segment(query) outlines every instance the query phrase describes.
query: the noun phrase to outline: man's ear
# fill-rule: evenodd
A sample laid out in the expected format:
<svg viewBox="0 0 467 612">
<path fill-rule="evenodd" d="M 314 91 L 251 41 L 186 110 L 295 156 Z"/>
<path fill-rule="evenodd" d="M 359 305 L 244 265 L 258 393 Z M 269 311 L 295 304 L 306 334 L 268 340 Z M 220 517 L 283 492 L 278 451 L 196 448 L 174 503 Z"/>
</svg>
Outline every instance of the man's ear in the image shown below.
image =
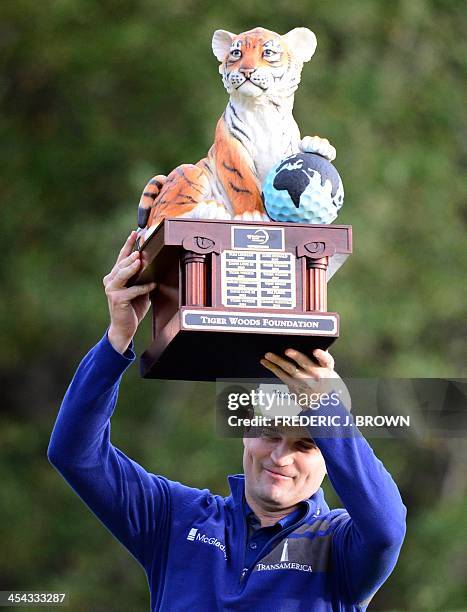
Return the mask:
<svg viewBox="0 0 467 612">
<path fill-rule="evenodd" d="M 307 28 L 300 27 L 294 29 L 282 36 L 290 50 L 296 57 L 302 63 L 310 61 L 315 52 L 317 45 L 317 40 L 315 34 Z"/>
<path fill-rule="evenodd" d="M 224 30 L 215 30 L 212 41 L 212 49 L 215 56 L 219 62 L 223 62 L 230 51 L 230 47 L 235 36 L 236 35 L 232 33 Z"/>
</svg>

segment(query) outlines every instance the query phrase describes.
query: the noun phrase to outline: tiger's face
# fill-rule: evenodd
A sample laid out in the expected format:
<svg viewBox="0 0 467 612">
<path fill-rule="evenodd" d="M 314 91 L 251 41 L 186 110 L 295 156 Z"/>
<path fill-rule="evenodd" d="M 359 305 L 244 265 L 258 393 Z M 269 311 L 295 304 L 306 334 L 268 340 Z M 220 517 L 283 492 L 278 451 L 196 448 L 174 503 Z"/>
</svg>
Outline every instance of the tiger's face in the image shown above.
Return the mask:
<svg viewBox="0 0 467 612">
<path fill-rule="evenodd" d="M 303 62 L 310 60 L 316 48 L 316 36 L 307 28 L 297 28 L 283 36 L 263 28 L 257 28 L 238 35 L 221 30 L 215 31 L 212 44 L 214 53 L 221 63 L 219 71 L 222 76 L 224 86 L 229 94 L 254 98 L 265 97 L 287 97 L 293 94 L 299 84 Z"/>
</svg>

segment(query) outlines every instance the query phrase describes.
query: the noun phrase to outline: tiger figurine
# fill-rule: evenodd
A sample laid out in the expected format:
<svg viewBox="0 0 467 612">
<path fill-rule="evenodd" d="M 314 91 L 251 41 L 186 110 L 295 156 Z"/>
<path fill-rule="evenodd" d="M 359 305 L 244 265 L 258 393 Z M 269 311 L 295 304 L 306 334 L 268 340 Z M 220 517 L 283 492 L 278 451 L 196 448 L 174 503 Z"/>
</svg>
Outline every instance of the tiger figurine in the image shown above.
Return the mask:
<svg viewBox="0 0 467 612">
<path fill-rule="evenodd" d="M 315 34 L 307 28 L 296 28 L 283 35 L 259 27 L 237 35 L 224 30 L 215 30 L 212 41 L 212 51 L 220 63 L 219 72 L 230 99 L 224 112 L 217 124 L 214 142 L 206 157 L 195 164 L 182 164 L 168 175 L 158 175 L 152 178 L 146 186 L 141 197 L 138 209 L 139 243 L 145 242 L 162 220 L 171 216 L 195 219 L 230 219 L 248 221 L 268 220 L 261 197 L 261 187 L 268 171 L 281 160 L 300 151 L 317 153 L 332 161 L 336 155 L 334 147 L 325 139 L 307 136 L 302 139 L 292 112 L 295 92 L 298 87 L 304 62 L 308 62 L 315 52 L 317 43 Z"/>
</svg>

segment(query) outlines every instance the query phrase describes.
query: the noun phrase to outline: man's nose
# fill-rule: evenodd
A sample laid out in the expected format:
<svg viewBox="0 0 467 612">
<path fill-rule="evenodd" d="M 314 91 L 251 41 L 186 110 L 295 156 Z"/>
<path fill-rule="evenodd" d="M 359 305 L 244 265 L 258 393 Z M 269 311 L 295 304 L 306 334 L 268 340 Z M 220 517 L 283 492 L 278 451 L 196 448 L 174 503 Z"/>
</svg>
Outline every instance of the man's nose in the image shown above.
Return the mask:
<svg viewBox="0 0 467 612">
<path fill-rule="evenodd" d="M 271 453 L 271 459 L 278 465 L 284 466 L 293 463 L 293 451 L 287 443 L 286 441 L 282 440 L 280 443 L 276 444 L 274 448 Z"/>
<path fill-rule="evenodd" d="M 255 68 L 240 68 L 239 71 L 241 73 L 247 78 L 249 79 L 251 76 L 256 70 Z"/>
</svg>

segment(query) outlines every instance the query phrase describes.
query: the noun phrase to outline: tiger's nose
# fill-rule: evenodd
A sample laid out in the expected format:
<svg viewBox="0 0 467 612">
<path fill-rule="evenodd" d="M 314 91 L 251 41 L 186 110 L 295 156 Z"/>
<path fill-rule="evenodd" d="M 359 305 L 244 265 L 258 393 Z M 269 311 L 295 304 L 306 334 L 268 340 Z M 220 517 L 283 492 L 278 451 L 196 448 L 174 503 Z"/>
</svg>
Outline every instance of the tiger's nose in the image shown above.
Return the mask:
<svg viewBox="0 0 467 612">
<path fill-rule="evenodd" d="M 240 68 L 239 70 L 240 74 L 241 72 L 248 80 L 251 76 L 256 70 L 255 68 Z"/>
</svg>

